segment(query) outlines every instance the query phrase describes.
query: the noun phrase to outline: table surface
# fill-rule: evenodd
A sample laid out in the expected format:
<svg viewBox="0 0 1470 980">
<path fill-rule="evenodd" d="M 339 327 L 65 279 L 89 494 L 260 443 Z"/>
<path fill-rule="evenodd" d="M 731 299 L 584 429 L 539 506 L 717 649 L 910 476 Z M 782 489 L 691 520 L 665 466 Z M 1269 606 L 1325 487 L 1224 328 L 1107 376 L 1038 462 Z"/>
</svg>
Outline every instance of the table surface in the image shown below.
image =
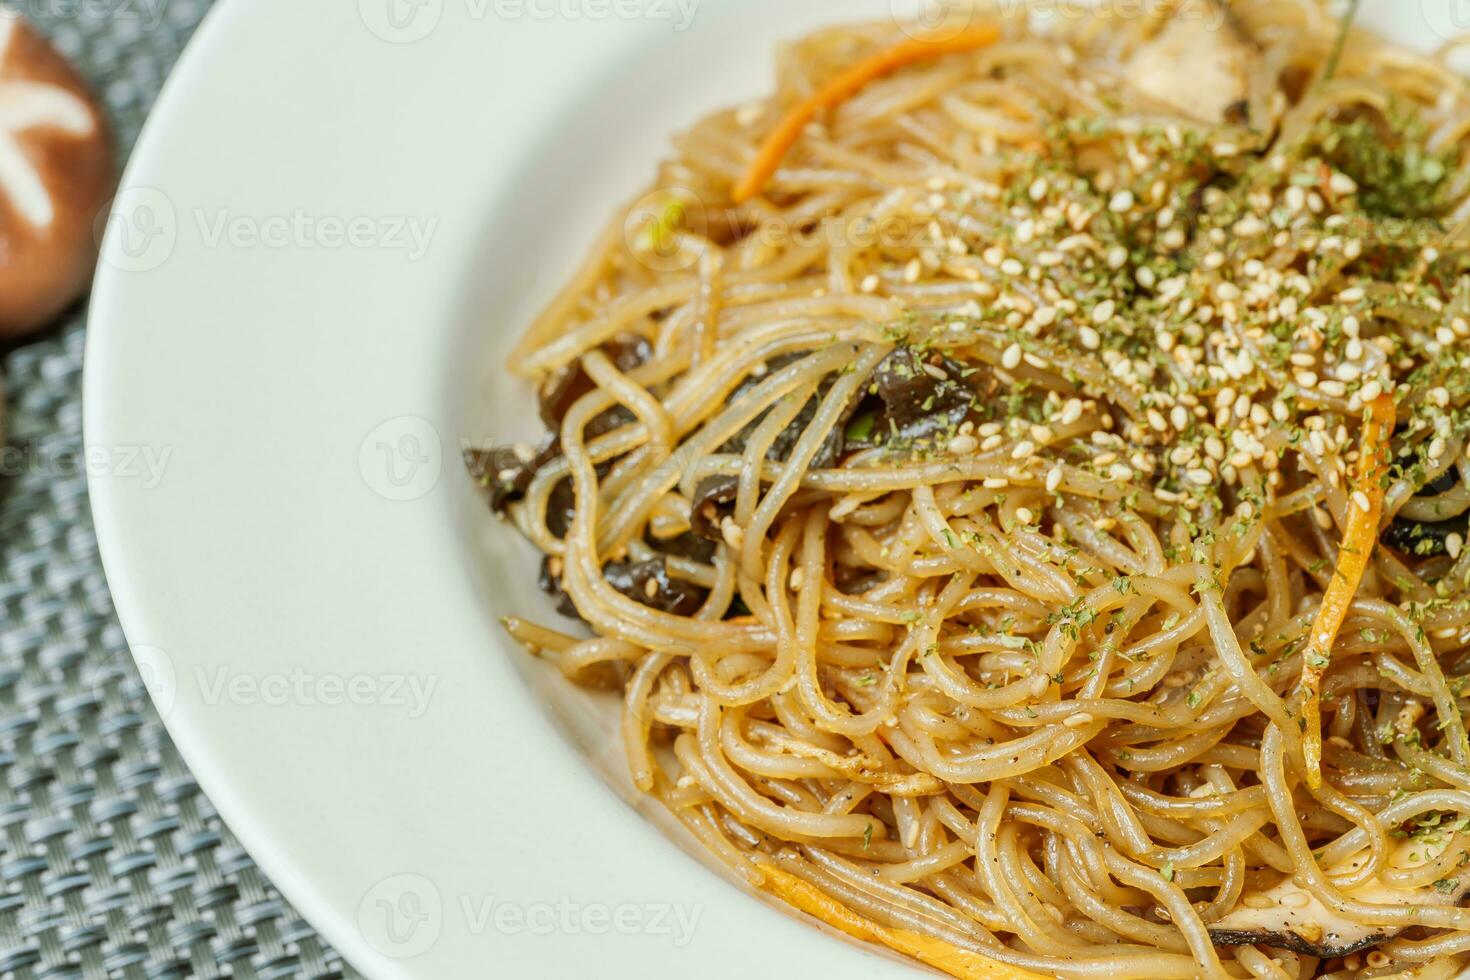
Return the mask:
<svg viewBox="0 0 1470 980">
<path fill-rule="evenodd" d="M 81 304 L 40 336 L 0 351 L 6 395 L 6 436 L 0 452 L 0 876 L 0 974 L 24 978 L 345 977 L 356 976 L 278 894 L 222 822 L 177 753 L 146 695 L 113 610 L 92 527 L 82 446 L 81 380 L 86 317 Z M 18 1 L 5 3 L 31 19 L 90 80 L 108 111 L 124 161 L 164 78 L 213 0 L 119 0 L 97 3 Z"/>
</svg>

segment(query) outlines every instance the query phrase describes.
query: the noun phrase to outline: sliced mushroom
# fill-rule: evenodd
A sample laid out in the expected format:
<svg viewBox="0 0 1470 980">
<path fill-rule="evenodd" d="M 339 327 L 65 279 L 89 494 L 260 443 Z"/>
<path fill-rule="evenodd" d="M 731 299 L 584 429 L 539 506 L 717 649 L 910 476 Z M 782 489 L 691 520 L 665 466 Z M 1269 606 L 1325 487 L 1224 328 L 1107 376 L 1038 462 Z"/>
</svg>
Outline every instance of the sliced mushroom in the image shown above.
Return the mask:
<svg viewBox="0 0 1470 980">
<path fill-rule="evenodd" d="M 1220 5 L 1213 3 L 1192 5 L 1195 9 L 1168 19 L 1157 34 L 1138 48 L 1123 72 L 1133 86 L 1154 99 L 1198 120 L 1215 123 L 1227 121 L 1232 111 L 1248 98 L 1250 69 L 1258 56 L 1252 45 L 1241 34 Z"/>
<path fill-rule="evenodd" d="M 1380 945 L 1404 931 L 1400 927 L 1363 924 L 1343 918 L 1289 878 L 1270 888 L 1245 895 L 1236 909 L 1210 926 L 1212 940 L 1220 946 L 1263 945 L 1323 958 L 1345 956 Z M 1470 891 L 1470 872 L 1463 876 L 1412 890 L 1389 885 L 1377 878 L 1357 888 L 1346 890 L 1345 894 L 1356 901 L 1382 905 L 1423 906 L 1456 906 Z M 1423 864 L 1428 858 L 1427 844 L 1410 840 L 1399 843 L 1389 857 L 1389 864 L 1396 869 L 1409 869 Z M 1367 862 L 1366 851 L 1333 870 L 1336 875 L 1350 874 Z"/>
</svg>

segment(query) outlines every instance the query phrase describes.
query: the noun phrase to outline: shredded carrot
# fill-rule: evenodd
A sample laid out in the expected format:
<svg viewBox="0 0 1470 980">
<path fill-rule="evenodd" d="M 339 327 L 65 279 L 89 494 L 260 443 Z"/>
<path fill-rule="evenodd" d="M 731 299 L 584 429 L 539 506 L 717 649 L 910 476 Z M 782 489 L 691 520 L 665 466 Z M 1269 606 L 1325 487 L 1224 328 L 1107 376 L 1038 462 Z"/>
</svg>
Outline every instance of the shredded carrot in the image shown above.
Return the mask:
<svg viewBox="0 0 1470 980">
<path fill-rule="evenodd" d="M 837 901 L 810 883 L 763 861 L 760 867 L 766 890 L 790 905 L 859 940 L 879 943 L 962 980 L 1043 980 L 1039 975 L 1007 965 L 943 941 L 902 929 L 885 927 L 870 920 Z"/>
<path fill-rule="evenodd" d="M 948 38 L 910 38 L 862 59 L 829 81 L 789 110 L 765 140 L 751 164 L 731 193 L 735 204 L 744 203 L 761 192 L 808 124 L 823 112 L 832 110 L 872 82 L 909 65 L 948 54 L 974 51 L 994 43 L 1000 38 L 999 28 L 985 23 Z"/>
<path fill-rule="evenodd" d="M 1304 749 L 1309 785 L 1316 789 L 1322 782 L 1321 686 L 1331 659 L 1331 651 L 1359 588 L 1379 534 L 1386 492 L 1384 484 L 1390 461 L 1390 442 L 1397 418 L 1393 397 L 1385 394 L 1366 406 L 1359 459 L 1352 485 L 1353 491 L 1336 568 L 1325 592 L 1322 605 L 1312 627 L 1304 657 L 1301 682 Z"/>
</svg>

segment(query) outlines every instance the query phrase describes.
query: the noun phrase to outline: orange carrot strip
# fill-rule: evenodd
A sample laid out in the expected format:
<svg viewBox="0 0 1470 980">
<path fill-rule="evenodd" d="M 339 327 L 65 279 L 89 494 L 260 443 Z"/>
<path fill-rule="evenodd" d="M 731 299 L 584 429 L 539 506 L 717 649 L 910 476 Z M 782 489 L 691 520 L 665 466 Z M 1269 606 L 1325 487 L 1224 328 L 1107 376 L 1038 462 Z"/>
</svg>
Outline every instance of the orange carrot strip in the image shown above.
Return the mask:
<svg viewBox="0 0 1470 980">
<path fill-rule="evenodd" d="M 836 900 L 810 883 L 763 861 L 759 867 L 764 878 L 763 887 L 786 903 L 859 940 L 880 943 L 961 980 L 1044 980 L 1038 975 L 997 961 L 946 942 L 903 929 L 885 927 L 866 918 Z"/>
<path fill-rule="evenodd" d="M 734 203 L 742 204 L 759 194 L 806 127 L 821 113 L 833 109 L 875 80 L 915 63 L 949 54 L 974 51 L 994 43 L 1000 38 L 1000 29 L 994 25 L 986 24 L 968 29 L 951 38 L 911 38 L 864 58 L 829 81 L 789 110 L 765 140 L 755 158 L 732 192 Z"/>
<path fill-rule="evenodd" d="M 1309 785 L 1316 789 L 1322 782 L 1321 688 L 1324 675 L 1331 662 L 1332 649 L 1359 588 L 1379 534 L 1386 492 L 1384 485 L 1390 462 L 1390 441 L 1396 422 L 1396 409 L 1392 396 L 1382 395 L 1366 407 L 1359 459 L 1353 481 L 1354 498 L 1349 504 L 1347 520 L 1337 565 L 1310 633 L 1301 680 L 1304 752 Z M 1368 508 L 1362 506 L 1364 497 Z"/>
</svg>

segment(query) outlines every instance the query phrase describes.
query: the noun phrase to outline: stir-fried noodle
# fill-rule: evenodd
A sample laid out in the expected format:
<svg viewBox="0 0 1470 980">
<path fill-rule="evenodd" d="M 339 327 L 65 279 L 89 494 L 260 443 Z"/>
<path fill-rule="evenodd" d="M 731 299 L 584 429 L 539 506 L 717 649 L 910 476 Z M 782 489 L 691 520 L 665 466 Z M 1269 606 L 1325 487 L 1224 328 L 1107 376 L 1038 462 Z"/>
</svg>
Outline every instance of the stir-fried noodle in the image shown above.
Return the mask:
<svg viewBox="0 0 1470 980">
<path fill-rule="evenodd" d="M 550 436 L 544 446 L 470 454 L 494 502 L 546 555 L 543 584 L 592 630 L 507 620 L 511 634 L 576 680 L 624 692 L 623 733 L 631 775 L 748 881 L 841 928 L 960 976 L 1177 977 L 1453 976 L 1470 958 L 1470 747 L 1462 714 L 1470 660 L 1470 459 L 1470 263 L 1459 241 L 1468 218 L 1470 90 L 1444 63 L 1351 30 L 1316 0 L 1239 0 L 1227 10 L 1201 1 L 1029 23 L 1000 7 L 936 29 L 880 24 L 829 29 L 783 48 L 773 98 L 706 118 L 680 137 L 652 192 L 625 209 L 511 357 L 512 371 L 536 383 Z"/>
</svg>

